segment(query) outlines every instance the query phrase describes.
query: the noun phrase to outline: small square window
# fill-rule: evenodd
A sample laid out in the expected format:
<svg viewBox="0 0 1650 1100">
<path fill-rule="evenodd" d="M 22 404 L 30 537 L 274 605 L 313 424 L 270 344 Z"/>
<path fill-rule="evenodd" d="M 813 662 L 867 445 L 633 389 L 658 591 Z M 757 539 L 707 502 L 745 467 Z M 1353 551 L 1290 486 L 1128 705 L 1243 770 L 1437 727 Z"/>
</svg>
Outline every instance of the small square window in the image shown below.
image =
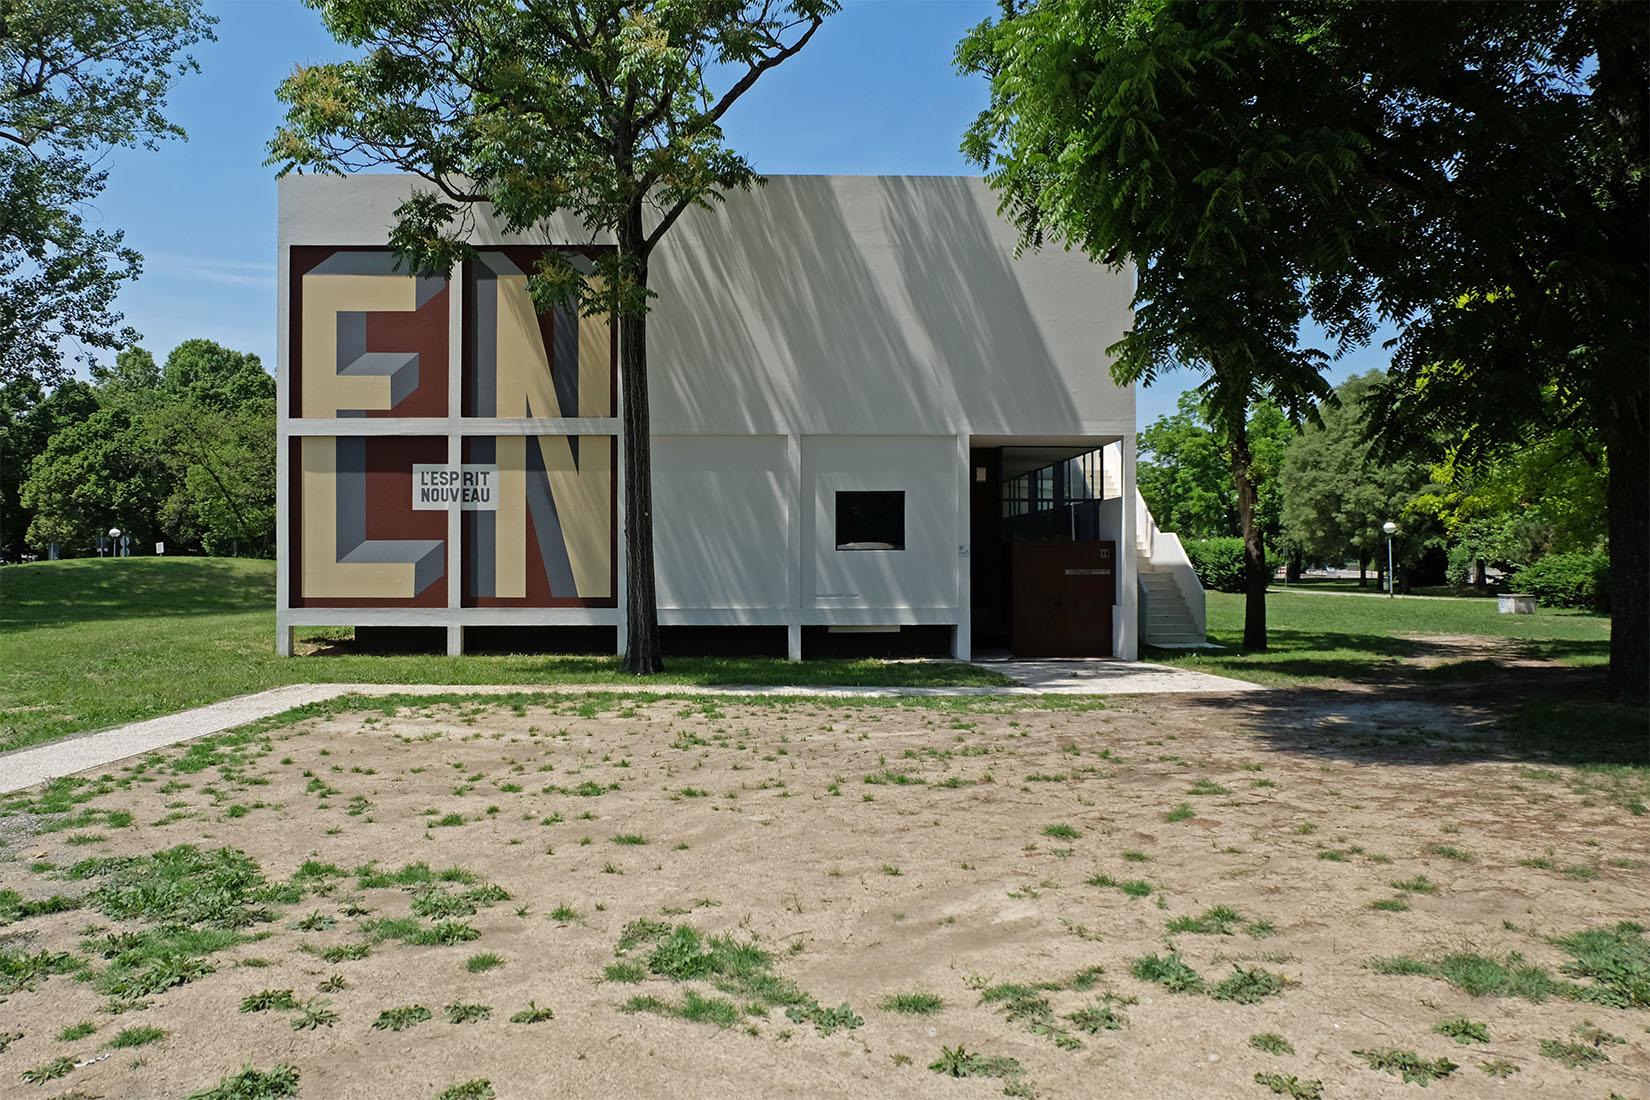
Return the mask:
<svg viewBox="0 0 1650 1100">
<path fill-rule="evenodd" d="M 905 546 L 904 491 L 838 491 L 836 495 L 836 550 L 903 550 Z"/>
</svg>

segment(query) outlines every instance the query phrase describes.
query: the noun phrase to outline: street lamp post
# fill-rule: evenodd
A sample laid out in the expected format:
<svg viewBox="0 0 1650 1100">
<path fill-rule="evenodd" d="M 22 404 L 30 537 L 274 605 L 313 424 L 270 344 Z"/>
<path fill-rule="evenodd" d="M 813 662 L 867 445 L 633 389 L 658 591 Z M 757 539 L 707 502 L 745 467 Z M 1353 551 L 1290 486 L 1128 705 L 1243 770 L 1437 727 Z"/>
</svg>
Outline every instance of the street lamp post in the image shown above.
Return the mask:
<svg viewBox="0 0 1650 1100">
<path fill-rule="evenodd" d="M 1395 594 L 1395 577 L 1393 571 L 1392 537 L 1397 529 L 1396 523 L 1389 520 L 1383 524 L 1382 529 L 1387 536 L 1388 550 L 1388 570 L 1387 574 L 1389 598 L 1393 598 Z"/>
<path fill-rule="evenodd" d="M 110 541 L 110 557 L 118 557 L 118 541 L 121 535 L 120 529 L 116 527 L 112 527 L 108 533 Z"/>
</svg>

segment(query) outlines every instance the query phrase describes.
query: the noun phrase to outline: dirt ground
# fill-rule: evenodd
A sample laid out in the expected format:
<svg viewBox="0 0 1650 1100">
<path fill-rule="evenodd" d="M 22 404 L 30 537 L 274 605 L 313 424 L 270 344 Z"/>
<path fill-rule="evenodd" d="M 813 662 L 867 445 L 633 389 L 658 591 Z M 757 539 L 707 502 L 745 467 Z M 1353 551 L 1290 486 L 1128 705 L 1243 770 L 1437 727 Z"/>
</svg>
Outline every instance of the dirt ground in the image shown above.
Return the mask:
<svg viewBox="0 0 1650 1100">
<path fill-rule="evenodd" d="M 27 901 L 84 894 L 82 908 L 20 916 L 0 928 L 0 960 L 15 960 L 0 1012 L 0 1096 L 184 1097 L 246 1067 L 295 1066 L 303 1098 L 428 1098 L 478 1078 L 491 1087 L 446 1095 L 537 1097 L 1268 1097 L 1276 1085 L 1305 1097 L 1403 1097 L 1415 1087 L 1354 1053 L 1392 1050 L 1459 1063 L 1430 1093 L 1450 1097 L 1643 1097 L 1650 1092 L 1650 1012 L 1573 997 L 1475 997 L 1435 975 L 1379 973 L 1370 960 L 1403 956 L 1423 970 L 1454 952 L 1536 966 L 1586 999 L 1597 983 L 1567 974 L 1559 937 L 1650 917 L 1650 851 L 1641 778 L 1512 761 L 1485 750 L 1486 716 L 1469 708 L 1338 693 L 1274 693 L 1243 700 L 1166 696 L 1060 701 L 1056 710 L 1025 700 L 737 703 L 712 699 L 472 701 L 363 708 L 125 763 L 100 781 L 33 792 L 0 821 L 0 886 Z M 241 850 L 279 892 L 253 899 L 275 919 L 242 926 L 243 941 L 201 957 L 214 970 L 146 997 L 111 997 L 99 942 L 155 925 L 111 908 L 113 864 L 74 866 L 87 858 L 148 855 L 178 845 Z M 769 996 L 712 974 L 678 982 L 660 961 L 669 927 L 684 924 L 771 952 Z M 1205 988 L 1171 993 L 1138 960 L 1177 952 Z M 69 951 L 86 970 L 16 977 L 16 958 Z M 409 945 L 375 922 L 406 917 L 398 929 L 459 928 L 450 945 Z M 1541 1053 L 1543 1039 L 1593 1050 L 1605 1060 L 1575 1069 Z M 434 1017 L 400 1031 L 372 1027 L 384 1010 L 424 1005 Z M 1459 1014 L 1483 1025 L 1488 1042 L 1459 1043 L 1433 1026 Z M 289 989 L 303 1010 L 242 1011 L 243 999 Z M 165 1030 L 158 1042 L 110 1050 L 109 1039 L 138 1025 Z M 36 1085 L 22 1076 L 61 1057 L 79 1063 L 109 1055 Z M 894 1010 L 890 996 L 923 993 L 942 1002 L 928 1015 Z M 1241 969 L 1254 1003 L 1210 995 Z M 488 1018 L 451 1023 L 447 1004 L 489 1005 Z M 1293 1052 L 1266 1053 L 1250 1036 L 1281 1035 Z M 555 1015 L 535 1023 L 510 1022 L 532 1002 Z M 422 862 L 433 876 L 370 877 Z M 1004 1076 L 942 1076 L 948 1064 Z M 472 971 L 477 954 L 497 955 L 503 965 Z M 95 1034 L 59 1038 L 84 1020 Z"/>
</svg>

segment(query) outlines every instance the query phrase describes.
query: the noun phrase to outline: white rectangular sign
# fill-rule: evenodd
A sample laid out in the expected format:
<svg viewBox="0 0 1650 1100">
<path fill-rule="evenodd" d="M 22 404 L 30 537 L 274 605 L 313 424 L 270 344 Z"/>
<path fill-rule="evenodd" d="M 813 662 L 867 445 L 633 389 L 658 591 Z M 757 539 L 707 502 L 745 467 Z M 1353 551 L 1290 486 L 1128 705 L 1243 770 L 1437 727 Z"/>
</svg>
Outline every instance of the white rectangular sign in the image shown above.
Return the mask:
<svg viewBox="0 0 1650 1100">
<path fill-rule="evenodd" d="M 413 510 L 445 510 L 457 505 L 463 510 L 498 510 L 499 469 L 498 465 L 476 465 L 414 464 L 413 468 L 412 503 Z"/>
</svg>

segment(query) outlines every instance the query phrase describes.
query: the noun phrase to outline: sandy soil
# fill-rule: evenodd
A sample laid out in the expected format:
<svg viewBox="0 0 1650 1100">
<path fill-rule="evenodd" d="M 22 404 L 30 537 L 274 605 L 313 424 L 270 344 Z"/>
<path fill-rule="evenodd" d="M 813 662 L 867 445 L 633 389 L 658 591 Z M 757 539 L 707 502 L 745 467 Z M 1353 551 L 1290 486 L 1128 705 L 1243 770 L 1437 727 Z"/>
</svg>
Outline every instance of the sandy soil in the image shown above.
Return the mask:
<svg viewBox="0 0 1650 1100">
<path fill-rule="evenodd" d="M 1053 711 L 1009 701 L 844 706 L 804 701 L 736 705 L 703 699 L 515 706 L 488 701 L 340 714 L 273 731 L 200 770 L 179 750 L 127 763 L 75 810 L 130 811 L 133 824 L 37 832 L 53 819 L 28 812 L 0 820 L 0 886 L 32 899 L 89 888 L 62 871 L 87 856 L 146 854 L 178 844 L 241 849 L 276 883 L 314 859 L 352 871 L 247 931 L 268 935 L 208 956 L 216 970 L 116 1017 L 89 982 L 53 975 L 0 1001 L 0 1036 L 20 1034 L 0 1056 L 0 1096 L 184 1097 L 243 1067 L 297 1066 L 303 1098 L 433 1097 L 450 1084 L 486 1077 L 499 1098 L 618 1096 L 990 1097 L 1009 1089 L 1047 1097 L 1270 1097 L 1257 1072 L 1322 1081 L 1324 1097 L 1405 1097 L 1415 1086 L 1366 1066 L 1352 1051 L 1392 1047 L 1461 1064 L 1429 1094 L 1453 1097 L 1650 1094 L 1650 1012 L 1560 1000 L 1474 998 L 1433 977 L 1379 975 L 1364 965 L 1372 956 L 1518 953 L 1556 975 L 1568 958 L 1549 938 L 1650 915 L 1650 835 L 1597 775 L 1485 757 L 1473 744 L 1488 719 L 1472 709 L 1323 692 L 1239 700 L 1166 697 L 1080 701 Z M 633 996 L 719 995 L 706 983 L 604 981 L 625 925 L 644 917 L 732 935 L 773 951 L 774 970 L 828 1007 L 848 1002 L 864 1024 L 827 1034 L 774 1008 L 729 1027 L 620 1009 Z M 465 870 L 511 895 L 466 918 L 480 938 L 447 947 L 378 942 L 364 959 L 327 963 L 311 951 L 369 939 L 362 922 L 409 915 L 415 889 L 360 886 L 354 868 L 414 863 Z M 1132 961 L 1173 948 L 1212 985 L 1240 964 L 1287 977 L 1282 992 L 1250 1005 L 1168 990 L 1130 975 Z M 24 918 L 0 929 L 0 950 L 85 952 L 82 935 L 140 928 L 87 909 Z M 996 983 L 1058 983 L 1103 966 L 1094 988 L 1044 990 L 1055 1029 L 1040 1034 L 981 998 Z M 19 1074 L 61 1056 L 90 1060 L 121 1027 L 163 1027 L 168 1037 L 31 1086 Z M 1571 1069 L 1537 1052 L 1541 1039 L 1571 1040 L 1583 1020 L 1623 1038 L 1595 1068 Z M 241 1013 L 241 999 L 266 988 L 328 1000 L 335 1024 L 299 1031 L 294 1011 Z M 952 1079 L 927 1067 L 954 1047 L 1019 1061 L 1021 1077 Z M 1242 914 L 1228 934 L 1167 933 L 1167 922 L 1220 905 Z M 1127 1026 L 1091 1034 L 1062 1018 L 1108 994 Z M 1460 1045 L 1431 1029 L 1456 1013 L 1487 1024 L 1488 1044 Z M 435 1017 L 403 1032 L 372 1029 L 380 1011 L 417 1002 Z M 933 1016 L 880 1009 L 889 995 L 916 991 L 944 999 Z M 492 1006 L 486 1021 L 450 1024 L 441 1007 L 454 1001 Z M 1268 1055 L 1247 1042 L 1264 1031 L 1285 1036 L 1296 1053 Z M 556 1015 L 536 1025 L 508 1022 L 531 999 Z M 503 966 L 473 974 L 465 965 L 479 951 L 502 956 Z M 1400 892 L 1388 884 L 1423 874 L 1436 893 Z M 1497 1058 L 1519 1067 L 1505 1080 L 1479 1071 Z M 99 1030 L 75 1041 L 57 1035 L 80 1020 Z M 336 923 L 307 932 L 296 925 L 312 912 Z M 1137 898 L 1099 878 L 1151 886 Z M 1401 896 L 1407 911 L 1370 908 Z M 335 973 L 347 987 L 316 992 Z"/>
</svg>

